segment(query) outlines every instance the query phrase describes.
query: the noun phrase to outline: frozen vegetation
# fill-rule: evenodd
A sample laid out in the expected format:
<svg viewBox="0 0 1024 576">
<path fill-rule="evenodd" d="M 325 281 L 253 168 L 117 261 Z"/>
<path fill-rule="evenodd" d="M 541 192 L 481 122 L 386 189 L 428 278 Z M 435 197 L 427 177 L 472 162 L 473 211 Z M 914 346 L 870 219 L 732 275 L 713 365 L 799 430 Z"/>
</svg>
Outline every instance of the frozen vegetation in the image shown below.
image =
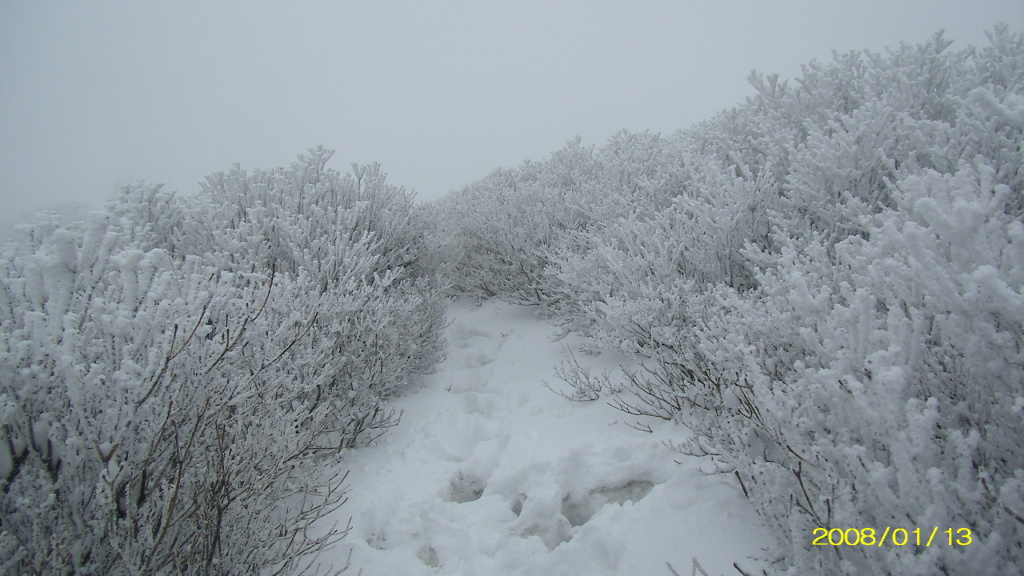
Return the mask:
<svg viewBox="0 0 1024 576">
<path fill-rule="evenodd" d="M 997 27 L 988 47 L 953 50 L 940 34 L 923 45 L 904 45 L 888 53 L 837 53 L 831 63 L 809 63 L 795 80 L 751 74 L 756 96 L 714 118 L 672 136 L 622 132 L 598 150 L 572 142 L 546 160 L 501 170 L 430 207 L 438 227 L 434 243 L 450 251 L 452 286 L 461 293 L 535 305 L 569 330 L 589 337 L 592 349 L 622 352 L 645 362 L 625 375 L 636 398 L 610 397 L 623 411 L 680 422 L 693 433 L 671 444 L 738 482 L 770 533 L 780 541 L 772 571 L 800 574 L 1015 574 L 1024 570 L 1024 162 L 1024 36 Z M 812 546 L 814 528 L 874 528 L 880 536 L 886 527 L 925 531 L 969 528 L 973 539 L 969 545 Z"/>
<path fill-rule="evenodd" d="M 6 574 L 290 574 L 307 554 L 336 539 L 337 533 L 310 538 L 305 528 L 341 503 L 343 472 L 337 467 L 337 453 L 374 437 L 398 422 L 388 403 L 412 374 L 429 371 L 441 356 L 445 308 L 429 273 L 422 226 L 407 192 L 387 184 L 376 167 L 360 167 L 347 177 L 323 168 L 330 154 L 318 148 L 288 169 L 211 175 L 198 196 L 178 196 L 147 186 L 127 188 L 102 214 L 82 225 L 66 227 L 47 221 L 21 231 L 21 240 L 7 247 L 0 262 L 0 371 L 3 435 L 0 445 L 0 571 Z"/>
<path fill-rule="evenodd" d="M 996 26 L 986 47 L 953 49 L 942 35 L 880 54 L 855 52 L 808 64 L 796 79 L 751 74 L 755 94 L 744 104 L 673 135 L 621 132 L 599 149 L 573 141 L 547 159 L 494 173 L 441 200 L 419 206 L 372 165 L 344 175 L 325 167 L 331 153 L 318 147 L 286 169 L 213 174 L 198 195 L 175 195 L 144 185 L 129 187 L 102 214 L 70 225 L 51 218 L 21 229 L 0 256 L 0 572 L 14 574 L 294 574 L 319 568 L 371 574 L 990 574 L 1024 571 L 1024 35 Z M 815 546 L 816 529 L 874 529 L 875 545 Z M 881 540 L 895 529 L 940 536 L 930 545 Z"/>
</svg>

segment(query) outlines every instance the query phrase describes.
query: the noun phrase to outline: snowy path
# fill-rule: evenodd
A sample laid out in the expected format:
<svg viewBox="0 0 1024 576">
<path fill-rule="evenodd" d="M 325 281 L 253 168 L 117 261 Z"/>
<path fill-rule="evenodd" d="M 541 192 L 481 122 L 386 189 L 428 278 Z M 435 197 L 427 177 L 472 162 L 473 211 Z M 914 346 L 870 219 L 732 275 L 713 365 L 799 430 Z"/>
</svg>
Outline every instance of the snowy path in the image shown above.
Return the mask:
<svg viewBox="0 0 1024 576">
<path fill-rule="evenodd" d="M 651 420 L 652 434 L 641 433 L 623 424 L 624 415 L 601 402 L 575 403 L 554 395 L 541 383 L 560 384 L 553 372 L 565 355 L 563 344 L 579 344 L 573 337 L 553 343 L 554 327 L 535 318 L 532 309 L 491 302 L 477 308 L 458 302 L 451 307 L 448 358 L 423 385 L 395 403 L 404 413 L 401 424 L 371 446 L 354 451 L 345 462 L 351 470 L 349 500 L 335 518 L 343 527 L 351 515 L 353 531 L 320 561 L 342 567 L 351 553 L 351 573 L 365 576 L 428 575 L 653 575 L 672 576 L 668 563 L 681 575 L 691 575 L 694 557 L 708 574 L 737 574 L 733 561 L 750 573 L 756 570 L 770 540 L 736 485 L 727 478 L 701 475 L 698 462 L 668 450 L 661 441 L 681 432 L 670 423 Z M 576 354 L 581 363 L 613 368 L 622 359 Z"/>
</svg>

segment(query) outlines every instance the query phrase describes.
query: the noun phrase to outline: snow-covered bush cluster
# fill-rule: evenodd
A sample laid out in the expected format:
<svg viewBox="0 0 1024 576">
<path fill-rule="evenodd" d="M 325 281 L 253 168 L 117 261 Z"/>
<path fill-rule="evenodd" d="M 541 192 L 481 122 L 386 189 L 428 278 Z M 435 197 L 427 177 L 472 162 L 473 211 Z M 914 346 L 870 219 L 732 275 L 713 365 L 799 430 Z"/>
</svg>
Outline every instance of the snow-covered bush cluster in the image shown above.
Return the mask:
<svg viewBox="0 0 1024 576">
<path fill-rule="evenodd" d="M 744 104 L 673 136 L 620 133 L 599 150 L 571 143 L 548 160 L 498 172 L 431 207 L 456 259 L 448 271 L 457 291 L 539 304 L 600 346 L 637 354 L 646 369 L 629 374 L 633 396 L 618 396 L 619 408 L 681 421 L 694 431 L 676 447 L 705 457 L 735 479 L 780 542 L 778 570 L 791 573 L 955 574 L 1018 573 L 1024 569 L 1024 210 L 1024 38 L 1003 26 L 991 31 L 989 47 L 954 50 L 940 33 L 923 45 L 903 45 L 883 53 L 836 53 L 832 62 L 808 64 L 794 81 L 751 74 L 756 93 Z M 816 527 L 938 530 L 970 528 L 970 545 L 813 547 L 810 540 Z"/>
<path fill-rule="evenodd" d="M 527 304 L 545 302 L 552 296 L 546 273 L 552 252 L 561 240 L 560 234 L 583 227 L 588 217 L 579 201 L 579 189 L 593 164 L 590 150 L 582 147 L 578 139 L 544 163 L 527 162 L 517 169 L 499 169 L 482 180 L 427 206 L 434 225 L 429 234 L 432 242 L 447 256 L 445 267 L 450 288 L 457 293 L 486 298 L 497 296 L 512 302 Z"/>
<path fill-rule="evenodd" d="M 387 401 L 415 374 L 429 371 L 443 353 L 444 300 L 438 296 L 421 215 L 405 190 L 388 184 L 377 166 L 357 167 L 351 176 L 324 168 L 331 152 L 317 148 L 287 169 L 214 174 L 196 196 L 177 196 L 154 186 L 130 186 L 95 219 L 68 227 L 45 221 L 24 230 L 0 259 L 0 572 L 14 574 L 288 574 L 303 569 L 308 555 L 344 532 L 307 529 L 343 501 L 343 478 L 334 473 L 339 453 L 396 423 Z"/>
</svg>

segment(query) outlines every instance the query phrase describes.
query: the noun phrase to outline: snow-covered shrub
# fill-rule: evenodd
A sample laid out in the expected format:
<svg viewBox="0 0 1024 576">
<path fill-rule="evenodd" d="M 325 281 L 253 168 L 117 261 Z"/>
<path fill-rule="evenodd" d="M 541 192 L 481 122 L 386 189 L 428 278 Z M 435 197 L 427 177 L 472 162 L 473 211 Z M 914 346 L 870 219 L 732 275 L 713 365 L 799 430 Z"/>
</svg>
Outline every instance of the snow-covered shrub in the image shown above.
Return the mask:
<svg viewBox="0 0 1024 576">
<path fill-rule="evenodd" d="M 561 362 L 554 372 L 556 377 L 571 388 L 571 392 L 563 390 L 545 382 L 545 387 L 566 399 L 578 402 L 585 402 L 594 401 L 604 396 L 617 394 L 624 389 L 622 385 L 612 381 L 612 372 L 606 369 L 596 375 L 590 366 L 581 365 L 570 348 L 566 346 L 564 350 L 569 359 Z"/>
<path fill-rule="evenodd" d="M 835 53 L 832 63 L 810 63 L 793 83 L 752 73 L 755 94 L 745 104 L 669 138 L 623 133 L 589 156 L 573 185 L 555 185 L 547 163 L 528 163 L 521 170 L 499 173 L 447 201 L 454 236 L 462 235 L 461 289 L 522 301 L 540 301 L 599 345 L 634 353 L 644 368 L 627 375 L 636 398 L 623 397 L 620 409 L 682 420 L 696 433 L 678 449 L 709 457 L 737 480 L 782 543 L 779 569 L 793 573 L 1015 573 L 1024 567 L 1019 545 L 1022 538 L 1024 403 L 1022 232 L 1024 206 L 1024 36 L 999 26 L 990 33 L 991 47 L 954 51 L 940 33 L 923 44 L 878 53 Z M 877 528 L 972 529 L 971 546 L 811 547 L 812 528 Z"/>
<path fill-rule="evenodd" d="M 587 217 L 580 199 L 591 176 L 592 151 L 581 146 L 578 138 L 544 163 L 525 162 L 520 168 L 497 170 L 485 178 L 435 203 L 431 210 L 435 221 L 437 242 L 447 247 L 456 259 L 450 270 L 449 281 L 453 292 L 487 298 L 496 296 L 513 302 L 527 304 L 547 304 L 552 296 L 546 272 L 550 256 L 564 233 L 584 226 Z"/>
<path fill-rule="evenodd" d="M 323 427 L 327 410 L 303 414 L 287 404 L 298 392 L 275 362 L 254 374 L 249 369 L 247 329 L 259 330 L 268 324 L 260 300 L 273 289 L 270 270 L 226 275 L 194 258 L 176 262 L 163 250 L 118 246 L 119 227 L 95 222 L 83 238 L 66 229 L 35 230 L 36 247 L 3 260 L 2 365 L 3 377 L 3 527 L 4 571 L 12 573 L 247 573 L 291 569 L 299 556 L 323 542 L 303 539 L 304 524 L 339 502 L 339 478 L 319 479 L 319 467 L 306 450 Z M 311 427 L 297 426 L 309 418 Z"/>
<path fill-rule="evenodd" d="M 947 44 L 938 37 L 924 47 L 905 47 L 886 58 L 876 57 L 852 84 L 870 88 L 871 99 L 858 99 L 856 90 L 813 118 L 835 118 L 830 131 L 811 129 L 791 154 L 779 209 L 772 212 L 769 242 L 746 249 L 750 264 L 759 269 L 755 290 L 740 291 L 721 283 L 686 303 L 679 316 L 688 321 L 661 328 L 655 367 L 630 376 L 640 401 L 621 404 L 622 409 L 686 421 L 697 435 L 679 449 L 714 459 L 723 471 L 734 473 L 759 512 L 783 543 L 784 567 L 792 573 L 1016 573 L 1024 567 L 1022 502 L 1024 408 L 1024 257 L 1020 175 L 1023 124 L 1017 113 L 1024 85 L 1013 66 L 1024 52 L 1021 38 L 996 29 L 991 50 L 940 55 Z M 811 547 L 813 528 L 829 528 L 920 528 L 924 534 L 970 528 L 971 545 Z M 910 97 L 889 74 L 890 67 L 914 87 Z M 869 81 L 873 75 L 892 83 L 892 91 Z M 851 65 L 846 55 L 828 77 Z M 641 304 L 622 302 L 625 317 Z"/>
<path fill-rule="evenodd" d="M 661 177 L 674 183 L 675 188 L 663 188 L 655 204 L 630 204 L 619 213 L 606 209 L 606 220 L 593 222 L 587 229 L 566 234 L 560 248 L 553 254 L 548 272 L 559 299 L 555 308 L 573 327 L 607 345 L 639 353 L 638 347 L 649 350 L 657 346 L 650 334 L 666 327 L 677 327 L 688 323 L 681 311 L 687 299 L 720 282 L 743 290 L 754 286 L 752 271 L 740 252 L 747 243 L 762 241 L 767 233 L 768 213 L 777 192 L 769 170 L 749 179 L 723 167 L 715 171 L 713 158 L 705 158 L 700 164 L 702 170 L 685 166 L 681 175 Z M 684 138 L 676 148 L 688 164 L 698 162 Z"/>
<path fill-rule="evenodd" d="M 402 188 L 389 184 L 379 165 L 353 166 L 353 174 L 341 174 L 325 167 L 333 153 L 318 146 L 289 167 L 249 172 L 236 166 L 228 173 L 216 173 L 207 177 L 201 191 L 186 210 L 187 217 L 170 218 L 150 207 L 136 219 L 157 230 L 156 237 L 172 251 L 218 254 L 228 259 L 220 265 L 233 266 L 231 258 L 242 263 L 275 261 L 281 272 L 297 273 L 304 269 L 324 291 L 334 279 L 345 272 L 342 264 L 352 244 L 367 241 L 370 253 L 378 259 L 368 274 L 382 275 L 389 271 L 399 275 L 396 279 L 432 276 L 432 272 L 420 267 L 420 259 L 427 254 L 423 219 L 414 208 L 412 195 Z M 151 213 L 165 221 L 147 221 Z"/>
<path fill-rule="evenodd" d="M 702 154 L 703 141 L 688 133 L 665 138 L 655 134 L 621 131 L 596 151 L 581 147 L 578 138 L 543 162 L 527 162 L 517 169 L 495 171 L 486 178 L 430 206 L 436 241 L 456 258 L 449 272 L 453 291 L 483 297 L 499 297 L 522 303 L 538 303 L 569 321 L 576 328 L 584 328 L 600 315 L 594 308 L 613 295 L 639 301 L 680 278 L 701 283 L 724 281 L 736 286 L 748 287 L 753 278 L 739 251 L 748 241 L 765 242 L 768 210 L 778 189 L 771 171 L 734 170 L 717 157 Z"/>
<path fill-rule="evenodd" d="M 1024 569 L 1020 546 L 1024 521 L 1024 454 L 1019 446 L 1024 424 L 1022 228 L 1024 198 L 1024 36 L 999 25 L 989 35 L 990 47 L 954 50 L 940 32 L 921 45 L 906 45 L 881 53 L 835 53 L 831 62 L 811 62 L 793 82 L 754 73 L 749 79 L 757 93 L 743 104 L 671 137 L 621 132 L 602 148 L 584 153 L 570 146 L 550 160 L 495 174 L 438 204 L 452 255 L 452 285 L 458 291 L 542 304 L 597 344 L 637 354 L 643 368 L 627 375 L 635 397 L 622 397 L 620 409 L 684 421 L 696 434 L 677 448 L 713 459 L 721 471 L 732 474 L 781 541 L 779 570 L 797 573 L 1016 573 Z M 813 528 L 875 528 L 880 535 L 885 527 L 924 531 L 969 528 L 974 536 L 970 546 L 813 547 Z M 595 397 L 593 384 L 569 371 L 581 397 Z"/>
<path fill-rule="evenodd" d="M 426 246 L 424 217 L 413 206 L 411 194 L 389 184 L 378 166 L 353 167 L 354 175 L 343 175 L 324 167 L 332 152 L 316 147 L 287 169 L 260 170 L 249 173 L 238 168 L 210 176 L 199 195 L 182 202 L 179 210 L 187 215 L 176 228 L 164 227 L 161 245 L 180 254 L 199 252 L 221 269 L 242 271 L 262 263 L 297 278 L 307 291 L 291 298 L 291 306 L 317 313 L 316 320 L 305 328 L 313 342 L 324 342 L 301 362 L 309 364 L 306 380 L 319 382 L 316 394 L 334 398 L 338 446 L 352 445 L 363 430 L 386 428 L 396 421 L 383 404 L 410 375 L 429 371 L 442 355 L 444 307 L 436 291 L 435 271 L 429 267 L 435 252 Z M 143 190 L 128 190 L 128 196 L 149 195 Z"/>
<path fill-rule="evenodd" d="M 429 370 L 441 355 L 444 308 L 429 277 L 415 269 L 420 225 L 403 191 L 385 185 L 377 170 L 361 174 L 365 188 L 322 168 L 326 155 L 316 152 L 287 171 L 261 172 L 253 177 L 212 177 L 238 193 L 176 197 L 155 187 L 133 186 L 111 205 L 106 216 L 69 229 L 50 222 L 23 231 L 20 241 L 5 248 L 0 264 L 0 554 L 4 573 L 149 574 L 285 574 L 307 567 L 308 555 L 342 534 L 307 531 L 311 524 L 339 505 L 344 495 L 330 455 L 394 423 L 385 403 L 413 374 Z"/>
<path fill-rule="evenodd" d="M 685 410 L 701 437 L 687 448 L 696 453 L 710 453 L 741 477 L 753 503 L 777 532 L 788 536 L 792 571 L 875 573 L 977 573 L 1016 572 L 1024 563 L 1017 543 L 1024 535 L 1020 512 L 1024 425 L 1024 358 L 1019 347 L 1024 328 L 1024 230 L 1019 215 L 1006 213 L 1013 195 L 1006 185 L 992 184 L 994 169 L 966 164 L 952 176 L 930 172 L 904 178 L 892 192 L 897 208 L 861 220 L 870 240 L 854 237 L 839 243 L 830 257 L 825 236 L 816 244 L 783 249 L 777 266 L 760 277 L 761 288 L 753 299 L 734 294 L 709 313 L 697 333 L 699 356 L 732 379 L 725 398 L 703 414 Z M 971 546 L 844 548 L 840 554 L 826 554 L 808 545 L 813 527 L 887 527 L 972 529 Z"/>
</svg>

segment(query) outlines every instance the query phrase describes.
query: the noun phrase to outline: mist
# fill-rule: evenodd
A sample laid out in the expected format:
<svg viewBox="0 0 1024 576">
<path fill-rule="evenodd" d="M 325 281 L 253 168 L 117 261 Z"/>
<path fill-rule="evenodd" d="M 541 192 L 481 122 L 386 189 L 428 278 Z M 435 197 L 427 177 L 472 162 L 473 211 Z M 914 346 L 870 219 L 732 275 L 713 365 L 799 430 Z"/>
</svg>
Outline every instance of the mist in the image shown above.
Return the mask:
<svg viewBox="0 0 1024 576">
<path fill-rule="evenodd" d="M 922 42 L 942 28 L 957 48 L 988 43 L 984 33 L 1000 20 L 1014 26 L 1024 21 L 1024 5 L 1014 1 L 717 3 L 675 2 L 521 2 L 513 3 L 277 2 L 97 3 L 3 2 L 0 10 L 0 213 L 8 225 L 44 208 L 75 212 L 97 207 L 126 183 L 144 179 L 187 194 L 207 175 L 239 163 L 249 169 L 287 165 L 313 145 L 336 149 L 332 167 L 343 170 L 351 162 L 380 162 L 391 182 L 416 191 L 419 200 L 437 198 L 486 175 L 492 169 L 542 157 L 578 135 L 585 145 L 601 145 L 619 129 L 671 133 L 705 119 L 753 94 L 745 79 L 752 70 L 796 77 L 803 62 L 831 60 L 831 52 Z"/>
</svg>

